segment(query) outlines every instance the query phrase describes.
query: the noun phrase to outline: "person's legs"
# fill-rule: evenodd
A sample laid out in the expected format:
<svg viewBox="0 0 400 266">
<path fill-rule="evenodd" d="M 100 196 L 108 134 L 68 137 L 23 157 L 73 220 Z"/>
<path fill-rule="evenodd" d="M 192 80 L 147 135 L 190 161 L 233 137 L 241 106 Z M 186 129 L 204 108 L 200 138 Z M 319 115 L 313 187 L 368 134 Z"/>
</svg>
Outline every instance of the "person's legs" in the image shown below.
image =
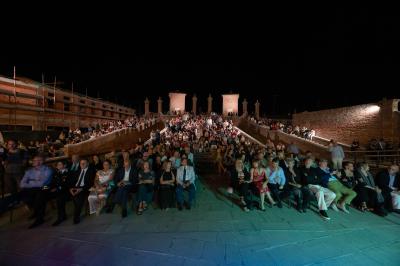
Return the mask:
<svg viewBox="0 0 400 266">
<path fill-rule="evenodd" d="M 332 203 L 337 197 L 336 193 L 326 188 L 322 188 L 322 189 L 324 196 L 324 200 L 327 207 L 329 207 Z"/>
<path fill-rule="evenodd" d="M 280 195 L 279 190 L 279 185 L 277 184 L 272 184 L 268 183 L 268 187 L 273 197 L 273 198 L 277 200 L 279 206 L 281 203 L 281 199 L 279 193 Z"/>
<path fill-rule="evenodd" d="M 328 187 L 330 191 L 332 191 L 336 194 L 336 198 L 334 200 L 334 204 L 338 204 L 342 199 L 343 195 L 341 192 L 341 183 L 339 181 L 335 180 L 336 181 L 331 181 L 328 183 Z"/>
<path fill-rule="evenodd" d="M 334 181 L 335 183 L 334 187 L 342 196 L 338 198 L 339 197 L 336 197 L 336 201 L 337 203 L 339 199 L 339 205 L 341 205 L 345 204 L 349 205 L 353 199 L 357 196 L 357 193 L 353 190 L 345 186 L 338 181 Z M 335 192 L 334 189 L 333 191 Z"/>
<path fill-rule="evenodd" d="M 37 190 L 38 189 L 32 188 L 28 189 L 25 189 L 21 190 L 20 194 L 20 198 L 22 202 L 26 204 L 29 208 L 29 209 L 34 210 L 35 215 L 36 217 L 36 213 L 34 209 L 34 203 L 35 197 Z"/>
<path fill-rule="evenodd" d="M 304 212 L 307 208 L 310 201 L 311 196 L 311 192 L 309 188 L 304 186 L 301 188 L 302 196 L 302 208 Z"/>
<path fill-rule="evenodd" d="M 167 203 L 166 202 L 167 194 L 168 192 L 166 187 L 162 185 L 161 185 L 159 189 L 159 195 L 158 200 L 159 198 L 159 205 L 161 209 L 166 209 L 167 207 L 166 208 Z"/>
<path fill-rule="evenodd" d="M 338 163 L 337 158 L 332 158 L 332 168 L 336 170 L 338 170 Z"/>
<path fill-rule="evenodd" d="M 47 201 L 48 191 L 44 190 L 38 190 L 36 193 L 34 207 L 36 215 L 36 220 L 38 221 L 42 221 L 44 220 L 46 205 Z"/>
<path fill-rule="evenodd" d="M 114 207 L 115 206 L 114 201 L 115 196 L 118 189 L 118 187 L 114 188 L 112 191 L 111 190 L 108 194 L 104 208 L 105 208 L 107 212 L 111 213 Z"/>
<path fill-rule="evenodd" d="M 275 205 L 276 203 L 272 197 L 270 191 L 267 191 L 265 194 L 267 198 L 272 205 Z"/>
<path fill-rule="evenodd" d="M 91 194 L 88 196 L 89 208 L 90 213 L 89 211 L 89 213 L 90 215 L 96 213 L 97 209 L 97 204 L 98 198 L 97 194 Z"/>
<path fill-rule="evenodd" d="M 400 194 L 397 192 L 391 192 L 392 200 L 392 205 L 394 210 L 400 210 Z"/>
<path fill-rule="evenodd" d="M 80 221 L 80 217 L 82 208 L 86 199 L 87 199 L 87 193 L 81 192 L 79 194 L 75 195 L 73 199 L 74 205 L 74 223 L 79 223 Z"/>
<path fill-rule="evenodd" d="M 125 186 L 119 190 L 121 190 L 120 194 L 121 192 L 120 198 L 120 202 L 122 210 L 126 210 L 127 209 L 128 195 L 131 188 L 131 186 Z"/>
<path fill-rule="evenodd" d="M 294 197 L 296 201 L 296 206 L 297 210 L 301 210 L 302 208 L 302 191 L 298 188 L 293 188 L 290 192 Z"/>
<path fill-rule="evenodd" d="M 144 203 L 146 200 L 146 196 L 147 190 L 145 185 L 141 184 L 138 189 L 138 203 L 139 201 L 138 211 L 139 213 L 143 211 L 144 207 Z"/>
<path fill-rule="evenodd" d="M 343 158 L 337 158 L 337 165 L 339 171 L 340 169 L 341 171 L 342 167 Z"/>
<path fill-rule="evenodd" d="M 382 189 L 382 194 L 384 198 L 384 205 L 385 209 L 389 211 L 390 213 L 393 210 L 392 199 L 391 193 L 388 191 L 383 191 Z"/>
<path fill-rule="evenodd" d="M 262 192 L 260 194 L 260 204 L 261 210 L 265 210 L 264 201 L 265 203 L 265 194 L 266 193 Z"/>
<path fill-rule="evenodd" d="M 309 185 L 310 191 L 316 196 L 319 210 L 322 211 L 320 210 L 326 211 L 327 209 L 326 203 L 325 202 L 324 193 L 322 189 L 323 188 L 318 185 Z"/>
<path fill-rule="evenodd" d="M 176 188 L 176 197 L 179 209 L 180 208 L 182 208 L 183 202 L 183 187 L 180 185 L 179 184 Z"/>
<path fill-rule="evenodd" d="M 193 184 L 190 184 L 188 188 L 187 186 L 187 189 L 189 193 L 189 198 L 188 207 L 190 208 L 195 197 L 195 188 Z"/>
<path fill-rule="evenodd" d="M 98 196 L 96 208 L 97 208 L 96 210 L 96 214 L 99 215 L 105 204 L 107 199 L 107 194 L 99 194 Z"/>
<path fill-rule="evenodd" d="M 62 192 L 58 192 L 57 199 L 56 197 L 57 210 L 58 215 L 57 220 L 62 220 L 66 219 L 66 211 L 65 209 L 66 203 L 68 196 L 67 192 L 61 191 Z"/>
</svg>

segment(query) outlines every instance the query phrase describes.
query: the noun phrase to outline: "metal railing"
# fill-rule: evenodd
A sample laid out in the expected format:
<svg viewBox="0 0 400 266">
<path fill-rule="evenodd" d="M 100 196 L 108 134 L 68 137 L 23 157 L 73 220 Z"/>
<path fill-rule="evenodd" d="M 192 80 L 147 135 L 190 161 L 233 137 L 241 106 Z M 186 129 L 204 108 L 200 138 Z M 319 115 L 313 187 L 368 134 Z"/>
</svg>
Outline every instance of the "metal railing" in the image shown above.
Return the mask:
<svg viewBox="0 0 400 266">
<path fill-rule="evenodd" d="M 345 152 L 346 156 L 348 159 L 352 159 L 355 163 L 362 162 L 368 162 L 369 164 L 373 164 L 377 166 L 385 166 L 389 165 L 393 163 L 398 164 L 400 163 L 400 149 L 396 149 L 398 150 L 365 150 L 351 151 L 347 151 Z"/>
</svg>

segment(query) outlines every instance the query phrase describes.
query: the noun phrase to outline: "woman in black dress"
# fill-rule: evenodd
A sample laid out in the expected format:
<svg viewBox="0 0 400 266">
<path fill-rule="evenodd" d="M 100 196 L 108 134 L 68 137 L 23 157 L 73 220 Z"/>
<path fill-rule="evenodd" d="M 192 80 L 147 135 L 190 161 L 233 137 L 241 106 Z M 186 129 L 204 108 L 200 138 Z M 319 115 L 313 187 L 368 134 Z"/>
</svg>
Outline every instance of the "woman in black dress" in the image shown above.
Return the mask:
<svg viewBox="0 0 400 266">
<path fill-rule="evenodd" d="M 140 215 L 144 212 L 143 211 L 147 209 L 147 205 L 152 201 L 153 192 L 154 188 L 155 174 L 150 168 L 149 162 L 145 161 L 143 164 L 143 170 L 139 171 L 138 178 L 139 179 L 138 186 L 138 200 L 139 204 L 137 213 Z"/>
<path fill-rule="evenodd" d="M 160 178 L 159 199 L 159 201 L 161 209 L 166 210 L 174 206 L 174 200 L 175 176 L 171 170 L 171 161 L 165 161 L 163 165 L 163 171 Z"/>
</svg>

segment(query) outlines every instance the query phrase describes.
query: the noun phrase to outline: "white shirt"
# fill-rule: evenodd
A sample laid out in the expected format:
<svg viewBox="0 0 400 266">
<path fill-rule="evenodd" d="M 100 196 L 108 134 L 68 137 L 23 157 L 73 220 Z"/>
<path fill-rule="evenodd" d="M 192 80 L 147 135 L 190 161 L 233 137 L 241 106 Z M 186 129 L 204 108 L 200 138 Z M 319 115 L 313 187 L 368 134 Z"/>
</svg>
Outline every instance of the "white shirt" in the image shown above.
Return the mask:
<svg viewBox="0 0 400 266">
<path fill-rule="evenodd" d="M 129 176 L 131 168 L 130 167 L 127 171 L 125 168 L 125 172 L 124 176 L 123 181 L 129 181 Z"/>
<path fill-rule="evenodd" d="M 78 180 L 76 186 L 79 187 L 83 187 L 84 185 L 84 179 L 86 172 L 88 168 L 84 168 L 86 169 L 82 169 L 78 178 Z M 82 175 L 82 178 L 80 184 L 78 184 L 79 180 L 79 179 Z"/>
</svg>

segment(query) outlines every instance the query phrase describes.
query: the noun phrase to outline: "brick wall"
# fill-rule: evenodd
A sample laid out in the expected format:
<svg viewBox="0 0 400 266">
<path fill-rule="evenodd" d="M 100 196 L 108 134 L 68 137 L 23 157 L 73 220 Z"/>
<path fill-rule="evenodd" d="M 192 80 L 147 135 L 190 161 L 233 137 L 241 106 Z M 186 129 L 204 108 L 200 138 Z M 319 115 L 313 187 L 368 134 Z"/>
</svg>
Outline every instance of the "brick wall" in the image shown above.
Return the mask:
<svg viewBox="0 0 400 266">
<path fill-rule="evenodd" d="M 359 140 L 361 145 L 366 145 L 371 138 L 383 138 L 398 144 L 399 142 L 399 112 L 395 111 L 394 108 L 398 102 L 398 99 L 388 100 L 385 99 L 377 103 L 366 104 L 342 108 L 330 109 L 313 112 L 304 112 L 293 115 L 293 124 L 312 128 L 316 131 L 316 135 L 324 138 L 336 140 L 350 145 L 354 138 Z"/>
</svg>

